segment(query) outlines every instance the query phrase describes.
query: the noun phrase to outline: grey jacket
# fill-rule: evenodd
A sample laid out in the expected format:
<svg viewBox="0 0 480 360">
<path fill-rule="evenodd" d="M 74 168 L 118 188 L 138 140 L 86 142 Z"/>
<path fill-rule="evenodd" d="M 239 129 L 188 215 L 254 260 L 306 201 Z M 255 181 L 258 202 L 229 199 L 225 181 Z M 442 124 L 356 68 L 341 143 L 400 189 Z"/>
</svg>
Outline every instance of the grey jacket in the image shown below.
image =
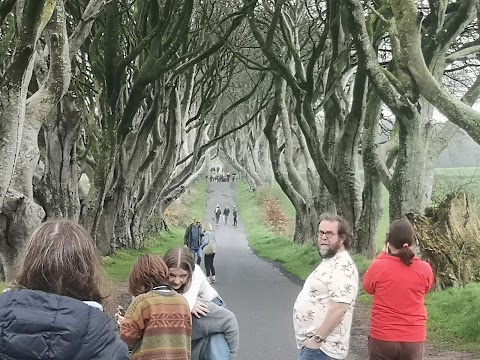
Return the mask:
<svg viewBox="0 0 480 360">
<path fill-rule="evenodd" d="M 216 333 L 223 333 L 230 348 L 231 359 L 235 359 L 236 354 L 239 346 L 239 330 L 237 321 L 235 315 L 230 311 L 213 303 L 208 303 L 208 308 L 209 312 L 207 316 L 203 316 L 199 318 L 192 316 L 192 360 L 205 360 L 202 353 L 203 347 L 209 335 Z"/>
</svg>

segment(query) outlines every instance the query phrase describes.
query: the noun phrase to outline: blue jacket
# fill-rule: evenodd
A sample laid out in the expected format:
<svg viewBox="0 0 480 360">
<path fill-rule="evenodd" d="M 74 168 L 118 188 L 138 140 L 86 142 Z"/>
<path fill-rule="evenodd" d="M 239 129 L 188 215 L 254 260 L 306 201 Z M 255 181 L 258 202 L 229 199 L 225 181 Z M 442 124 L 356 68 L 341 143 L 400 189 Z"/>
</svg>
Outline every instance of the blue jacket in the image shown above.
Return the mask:
<svg viewBox="0 0 480 360">
<path fill-rule="evenodd" d="M 73 298 L 25 289 L 12 289 L 0 295 L 0 360 L 15 360 L 19 359 L 40 360 L 127 360 L 128 356 L 128 349 L 125 343 L 117 336 L 113 322 L 109 317 L 100 310 Z"/>
</svg>

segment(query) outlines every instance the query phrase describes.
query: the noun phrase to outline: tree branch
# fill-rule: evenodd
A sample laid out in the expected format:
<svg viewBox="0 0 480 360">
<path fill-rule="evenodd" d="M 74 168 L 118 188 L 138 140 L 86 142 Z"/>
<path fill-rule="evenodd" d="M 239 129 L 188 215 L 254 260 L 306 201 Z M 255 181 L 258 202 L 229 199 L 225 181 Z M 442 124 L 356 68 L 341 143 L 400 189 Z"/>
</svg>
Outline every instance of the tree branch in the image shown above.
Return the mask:
<svg viewBox="0 0 480 360">
<path fill-rule="evenodd" d="M 69 41 L 69 55 L 70 59 L 74 59 L 73 58 L 85 40 L 89 35 L 95 20 L 101 12 L 106 2 L 105 0 L 90 0 L 85 9 L 79 23 L 78 24 L 75 29 L 70 36 Z"/>
<path fill-rule="evenodd" d="M 406 63 L 418 89 L 423 97 L 439 110 L 439 111 L 451 121 L 466 131 L 476 142 L 480 144 L 480 113 L 472 109 L 444 89 L 442 85 L 438 83 L 429 70 L 422 55 L 420 32 L 418 20 L 417 8 L 415 4 L 412 0 L 392 0 L 392 9 L 397 22 L 400 42 L 403 50 L 403 56 L 407 59 Z"/>
</svg>

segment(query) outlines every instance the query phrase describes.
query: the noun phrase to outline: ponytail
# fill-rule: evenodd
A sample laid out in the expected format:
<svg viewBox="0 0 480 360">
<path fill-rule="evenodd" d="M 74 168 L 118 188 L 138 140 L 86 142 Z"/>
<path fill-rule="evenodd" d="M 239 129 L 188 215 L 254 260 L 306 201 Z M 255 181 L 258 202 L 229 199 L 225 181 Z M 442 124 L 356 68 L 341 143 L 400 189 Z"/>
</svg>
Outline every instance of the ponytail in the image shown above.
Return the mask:
<svg viewBox="0 0 480 360">
<path fill-rule="evenodd" d="M 405 219 L 396 219 L 391 223 L 389 231 L 387 237 L 387 242 L 397 250 L 395 256 L 399 257 L 402 262 L 407 266 L 412 265 L 412 260 L 415 255 L 411 248 L 414 243 L 414 238 L 415 234 L 412 225 Z"/>
<path fill-rule="evenodd" d="M 415 255 L 408 244 L 406 242 L 400 250 L 399 248 L 397 255 L 403 263 L 407 266 L 411 266 L 412 264 L 412 259 L 413 259 Z"/>
</svg>

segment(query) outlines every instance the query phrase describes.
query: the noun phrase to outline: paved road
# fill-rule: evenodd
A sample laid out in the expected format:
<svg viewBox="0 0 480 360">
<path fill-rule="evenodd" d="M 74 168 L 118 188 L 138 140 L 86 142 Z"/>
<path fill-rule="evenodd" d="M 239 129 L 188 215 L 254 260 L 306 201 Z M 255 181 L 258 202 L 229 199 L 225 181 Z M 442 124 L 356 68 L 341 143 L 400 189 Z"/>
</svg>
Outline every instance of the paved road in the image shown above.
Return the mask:
<svg viewBox="0 0 480 360">
<path fill-rule="evenodd" d="M 218 282 L 214 285 L 226 302 L 228 307 L 236 314 L 240 329 L 240 349 L 236 360 L 294 360 L 298 356 L 294 339 L 292 320 L 292 310 L 295 299 L 301 289 L 300 285 L 293 282 L 271 264 L 255 256 L 249 247 L 240 214 L 239 225 L 236 229 L 232 227 L 233 220 L 230 215 L 229 225 L 220 225 L 214 229 L 217 240 L 217 249 L 215 260 Z M 209 183 L 207 206 L 205 219 L 215 227 L 213 212 L 218 202 L 222 210 L 227 205 L 232 209 L 235 204 L 234 198 L 235 194 L 233 183 Z"/>
</svg>

